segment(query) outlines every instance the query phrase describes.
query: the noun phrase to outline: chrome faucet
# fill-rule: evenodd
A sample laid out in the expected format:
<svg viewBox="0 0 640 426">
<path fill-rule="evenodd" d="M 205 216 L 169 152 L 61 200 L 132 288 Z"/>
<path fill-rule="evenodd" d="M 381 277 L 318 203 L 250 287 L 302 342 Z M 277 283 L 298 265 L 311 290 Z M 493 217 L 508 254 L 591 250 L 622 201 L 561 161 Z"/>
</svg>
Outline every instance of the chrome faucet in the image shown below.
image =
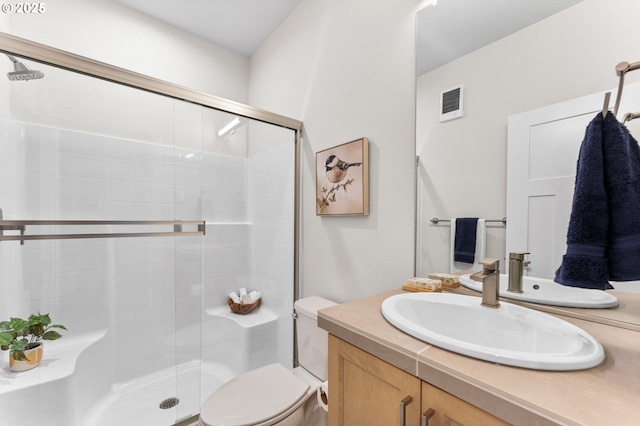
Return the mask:
<svg viewBox="0 0 640 426">
<path fill-rule="evenodd" d="M 511 252 L 509 255 L 509 263 L 508 286 L 507 291 L 515 293 L 523 293 L 523 273 L 524 267 L 530 264 L 530 261 L 525 261 L 523 257 L 531 253 L 525 252 Z"/>
<path fill-rule="evenodd" d="M 470 276 L 471 279 L 475 281 L 482 282 L 482 305 L 493 308 L 497 308 L 500 306 L 499 299 L 499 280 L 500 276 L 499 265 L 499 259 L 495 258 L 486 258 L 479 262 L 483 266 L 483 270 L 475 273 Z"/>
</svg>

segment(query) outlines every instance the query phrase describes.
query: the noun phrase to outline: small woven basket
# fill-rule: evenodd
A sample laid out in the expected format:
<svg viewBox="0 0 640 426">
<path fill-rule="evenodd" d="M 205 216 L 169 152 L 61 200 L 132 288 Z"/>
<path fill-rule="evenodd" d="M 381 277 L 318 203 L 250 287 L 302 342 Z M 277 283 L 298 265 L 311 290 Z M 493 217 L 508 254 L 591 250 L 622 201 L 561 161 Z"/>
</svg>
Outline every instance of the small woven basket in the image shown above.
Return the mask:
<svg viewBox="0 0 640 426">
<path fill-rule="evenodd" d="M 230 310 L 234 313 L 243 315 L 247 314 L 251 312 L 259 306 L 261 299 L 260 299 L 253 303 L 249 304 L 241 304 L 235 303 L 230 299 L 228 299 L 228 303 Z"/>
</svg>

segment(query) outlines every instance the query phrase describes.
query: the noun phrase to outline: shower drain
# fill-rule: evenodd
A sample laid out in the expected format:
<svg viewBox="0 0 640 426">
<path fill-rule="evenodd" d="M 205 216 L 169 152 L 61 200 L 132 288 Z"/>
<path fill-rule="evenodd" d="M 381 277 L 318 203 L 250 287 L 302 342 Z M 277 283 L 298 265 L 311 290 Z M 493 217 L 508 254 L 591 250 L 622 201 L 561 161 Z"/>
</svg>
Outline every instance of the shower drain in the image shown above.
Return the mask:
<svg viewBox="0 0 640 426">
<path fill-rule="evenodd" d="M 159 408 L 164 409 L 168 409 L 174 407 L 179 404 L 179 399 L 174 397 L 166 399 L 160 403 Z"/>
</svg>

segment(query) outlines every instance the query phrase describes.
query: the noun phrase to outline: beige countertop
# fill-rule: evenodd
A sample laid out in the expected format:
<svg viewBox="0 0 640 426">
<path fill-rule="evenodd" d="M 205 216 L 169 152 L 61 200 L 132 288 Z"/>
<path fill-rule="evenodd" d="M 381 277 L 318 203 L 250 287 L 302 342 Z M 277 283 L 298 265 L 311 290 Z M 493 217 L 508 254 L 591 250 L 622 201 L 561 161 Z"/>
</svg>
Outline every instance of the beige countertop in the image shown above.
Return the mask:
<svg viewBox="0 0 640 426">
<path fill-rule="evenodd" d="M 560 424 L 573 425 L 640 425 L 640 332 L 563 315 L 563 319 L 587 331 L 604 346 L 606 361 L 593 369 L 565 372 L 540 371 L 500 365 L 457 354 L 428 344 L 401 332 L 386 321 L 380 311 L 381 302 L 388 297 L 404 291 L 395 290 L 318 311 L 318 325 L 335 336 L 350 343 L 399 368 L 513 424 L 526 425 Z"/>
</svg>

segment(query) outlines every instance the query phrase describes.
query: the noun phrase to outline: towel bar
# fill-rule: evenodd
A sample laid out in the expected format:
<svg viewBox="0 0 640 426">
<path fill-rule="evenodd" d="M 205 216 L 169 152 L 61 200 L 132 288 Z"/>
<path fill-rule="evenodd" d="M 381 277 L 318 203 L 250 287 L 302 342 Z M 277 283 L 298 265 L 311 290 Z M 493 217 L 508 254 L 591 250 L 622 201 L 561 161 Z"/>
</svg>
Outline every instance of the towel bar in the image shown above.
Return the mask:
<svg viewBox="0 0 640 426">
<path fill-rule="evenodd" d="M 2 215 L 2 211 L 0 208 L 0 241 L 20 241 L 22 246 L 26 240 L 78 239 L 88 238 L 144 237 L 163 236 L 186 236 L 205 235 L 206 221 L 183 221 L 179 220 L 171 221 L 140 221 L 116 220 L 112 221 L 102 220 L 3 220 Z M 102 233 L 52 234 L 25 235 L 26 227 L 29 226 L 47 226 L 45 225 L 64 226 L 115 225 L 115 226 L 130 225 L 169 225 L 173 226 L 172 231 Z M 20 235 L 5 235 L 3 231 L 19 231 Z M 184 225 L 196 227 L 194 231 L 186 231 L 182 229 Z"/>
<path fill-rule="evenodd" d="M 435 217 L 430 220 L 433 224 L 437 224 L 440 222 L 451 222 L 451 219 L 440 219 L 436 217 Z M 487 222 L 500 222 L 506 225 L 507 221 L 507 218 L 505 217 L 502 219 L 489 219 L 484 221 Z"/>
</svg>

